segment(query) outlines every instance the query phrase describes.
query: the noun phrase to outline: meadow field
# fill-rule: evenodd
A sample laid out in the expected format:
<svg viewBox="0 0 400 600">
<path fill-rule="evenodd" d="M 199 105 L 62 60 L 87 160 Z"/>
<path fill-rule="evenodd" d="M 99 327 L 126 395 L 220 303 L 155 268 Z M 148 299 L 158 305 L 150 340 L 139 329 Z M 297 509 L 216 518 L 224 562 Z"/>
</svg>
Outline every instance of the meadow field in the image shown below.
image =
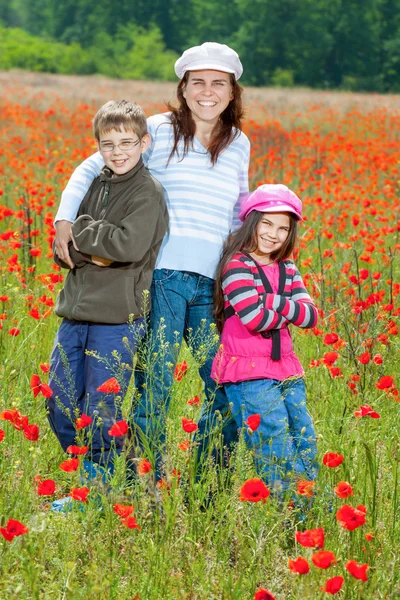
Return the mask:
<svg viewBox="0 0 400 600">
<path fill-rule="evenodd" d="M 304 202 L 305 216 L 296 261 L 321 316 L 316 330 L 293 331 L 295 346 L 305 368 L 309 409 L 316 423 L 321 468 L 315 485 L 299 481 L 296 494 L 311 506 L 305 515 L 273 498 L 248 497 L 244 483 L 257 475 L 242 440 L 231 459 L 231 469 L 220 470 L 211 460 L 200 483 L 193 482 L 193 435 L 182 430 L 181 417 L 197 420 L 203 396 L 195 361 L 186 347 L 179 358 L 189 366 L 176 379 L 168 420 L 167 474 L 156 499 L 151 486 L 152 471 L 142 462 L 137 485 L 126 488 L 124 461 L 119 459 L 110 489 L 82 491 L 79 464 L 61 451 L 47 423 L 45 402 L 50 354 L 58 321 L 52 310 L 65 274 L 52 262 L 53 219 L 61 192 L 74 168 L 94 150 L 90 121 L 100 105 L 110 99 L 124 98 L 138 101 L 149 115 L 163 110 L 164 102 L 173 98 L 174 84 L 116 81 L 95 77 L 73 77 L 11 72 L 0 74 L 0 251 L 1 255 L 0 314 L 0 600 L 317 600 L 335 595 L 343 600 L 400 599 L 399 370 L 399 270 L 400 120 L 399 97 L 299 90 L 246 89 L 247 120 L 245 130 L 252 143 L 251 188 L 263 182 L 284 183 L 296 191 Z M 62 515 L 48 510 L 53 499 L 73 493 L 73 511 Z M 135 390 L 123 402 L 126 417 Z"/>
</svg>

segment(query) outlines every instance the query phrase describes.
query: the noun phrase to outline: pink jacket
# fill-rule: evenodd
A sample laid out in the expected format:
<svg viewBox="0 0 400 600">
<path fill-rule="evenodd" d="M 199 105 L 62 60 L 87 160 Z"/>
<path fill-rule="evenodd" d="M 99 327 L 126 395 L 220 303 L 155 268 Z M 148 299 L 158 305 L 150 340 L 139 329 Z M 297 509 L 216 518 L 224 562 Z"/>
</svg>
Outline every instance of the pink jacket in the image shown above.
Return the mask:
<svg viewBox="0 0 400 600">
<path fill-rule="evenodd" d="M 274 294 L 266 293 L 258 272 L 256 262 L 239 252 L 229 262 L 223 272 L 222 285 L 225 301 L 225 309 L 231 306 L 236 313 L 226 320 L 221 338 L 221 345 L 213 363 L 212 376 L 218 383 L 243 381 L 251 379 L 269 378 L 279 380 L 283 380 L 289 377 L 302 375 L 304 371 L 294 351 L 291 337 L 288 327 L 289 323 L 305 328 L 310 328 L 316 325 L 318 318 L 317 310 L 306 290 L 300 275 L 294 263 L 290 260 L 284 260 L 280 279 L 280 269 L 277 263 L 262 267 L 272 287 Z M 271 357 L 272 343 L 271 338 L 264 338 L 262 333 L 274 329 L 280 329 L 281 359 L 275 362 Z M 279 295 L 278 288 L 283 292 Z"/>
</svg>

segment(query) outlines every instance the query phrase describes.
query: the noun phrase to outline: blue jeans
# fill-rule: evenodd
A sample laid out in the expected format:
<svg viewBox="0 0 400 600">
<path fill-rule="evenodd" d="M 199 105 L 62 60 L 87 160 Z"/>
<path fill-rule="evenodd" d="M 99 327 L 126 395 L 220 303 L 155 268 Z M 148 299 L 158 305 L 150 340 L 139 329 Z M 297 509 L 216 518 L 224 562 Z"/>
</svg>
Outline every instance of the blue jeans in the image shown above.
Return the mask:
<svg viewBox="0 0 400 600">
<path fill-rule="evenodd" d="M 148 333 L 143 345 L 142 355 L 135 373 L 135 379 L 140 397 L 133 410 L 132 419 L 138 445 L 152 455 L 156 464 L 156 478 L 162 476 L 161 456 L 165 451 L 166 416 L 170 402 L 174 371 L 183 338 L 186 342 L 199 365 L 199 373 L 203 381 L 206 397 L 198 423 L 198 431 L 196 435 L 200 455 L 205 459 L 207 451 L 211 451 L 210 437 L 215 434 L 217 424 L 223 447 L 230 447 L 238 438 L 238 429 L 230 413 L 228 402 L 224 390 L 217 387 L 211 376 L 212 362 L 219 345 L 219 337 L 215 328 L 211 330 L 210 326 L 213 322 L 213 299 L 214 281 L 204 276 L 188 272 L 164 269 L 157 269 L 154 273 L 151 291 L 152 308 L 150 313 Z M 186 416 L 183 408 L 182 416 Z"/>
<path fill-rule="evenodd" d="M 305 384 L 302 377 L 283 381 L 268 379 L 250 380 L 237 383 L 226 383 L 225 388 L 228 399 L 233 406 L 232 411 L 238 427 L 245 427 L 245 439 L 254 456 L 257 470 L 275 492 L 285 491 L 293 480 L 299 479 L 314 480 L 317 474 L 316 456 L 317 452 L 315 431 L 312 420 L 306 409 L 306 397 Z M 250 433 L 244 423 L 253 414 L 260 414 L 261 421 L 257 430 Z"/>
<path fill-rule="evenodd" d="M 120 454 L 125 437 L 111 437 L 107 432 L 115 422 L 122 419 L 121 404 L 125 395 L 132 375 L 134 355 L 140 338 L 144 332 L 144 320 L 139 319 L 129 324 L 105 324 L 63 319 L 57 334 L 51 357 L 50 378 L 49 384 L 54 393 L 48 401 L 48 420 L 64 451 L 71 445 L 75 445 L 77 432 L 75 426 L 76 418 L 84 413 L 92 417 L 93 421 L 89 428 L 84 430 L 90 449 L 87 456 L 88 460 L 104 465 L 112 461 L 114 453 Z M 96 388 L 112 377 L 116 378 L 122 390 L 117 394 L 98 392 Z"/>
</svg>

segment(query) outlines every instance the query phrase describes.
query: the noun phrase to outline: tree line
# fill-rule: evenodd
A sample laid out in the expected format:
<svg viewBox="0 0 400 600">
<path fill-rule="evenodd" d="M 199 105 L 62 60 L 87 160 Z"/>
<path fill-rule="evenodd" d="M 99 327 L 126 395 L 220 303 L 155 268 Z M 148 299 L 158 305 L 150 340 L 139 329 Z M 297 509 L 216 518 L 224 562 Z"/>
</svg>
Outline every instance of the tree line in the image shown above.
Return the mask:
<svg viewBox="0 0 400 600">
<path fill-rule="evenodd" d="M 277 85 L 282 86 L 300 85 L 316 88 L 400 92 L 400 0 L 217 0 L 119 0 L 118 5 L 106 0 L 0 0 L 0 69 L 19 67 L 53 72 L 96 73 L 125 78 L 174 79 L 173 61 L 185 48 L 207 41 L 217 41 L 231 45 L 239 54 L 244 66 L 243 84 L 259 86 Z M 51 56 L 59 57 L 52 61 Z"/>
</svg>

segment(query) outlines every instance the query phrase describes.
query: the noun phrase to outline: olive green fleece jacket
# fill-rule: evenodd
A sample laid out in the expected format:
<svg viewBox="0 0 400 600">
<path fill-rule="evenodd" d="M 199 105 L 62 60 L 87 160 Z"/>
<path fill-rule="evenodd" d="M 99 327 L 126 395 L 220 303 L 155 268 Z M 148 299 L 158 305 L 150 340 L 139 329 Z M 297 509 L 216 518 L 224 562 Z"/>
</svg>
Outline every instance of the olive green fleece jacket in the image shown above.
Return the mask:
<svg viewBox="0 0 400 600">
<path fill-rule="evenodd" d="M 114 177 L 112 171 L 105 167 L 92 184 L 81 204 L 76 221 L 72 224 L 72 231 L 79 252 L 72 251 L 71 256 L 76 266 L 69 273 L 57 300 L 55 311 L 58 316 L 74 320 L 114 324 L 120 324 L 141 316 L 149 309 L 149 299 L 144 306 L 144 292 L 150 288 L 154 268 L 162 240 L 168 228 L 168 213 L 162 186 L 146 171 L 141 158 L 137 165 L 125 175 Z M 109 267 L 97 267 L 89 259 L 94 255 L 114 261 Z M 67 266 L 54 255 L 55 261 L 63 267 Z"/>
</svg>

